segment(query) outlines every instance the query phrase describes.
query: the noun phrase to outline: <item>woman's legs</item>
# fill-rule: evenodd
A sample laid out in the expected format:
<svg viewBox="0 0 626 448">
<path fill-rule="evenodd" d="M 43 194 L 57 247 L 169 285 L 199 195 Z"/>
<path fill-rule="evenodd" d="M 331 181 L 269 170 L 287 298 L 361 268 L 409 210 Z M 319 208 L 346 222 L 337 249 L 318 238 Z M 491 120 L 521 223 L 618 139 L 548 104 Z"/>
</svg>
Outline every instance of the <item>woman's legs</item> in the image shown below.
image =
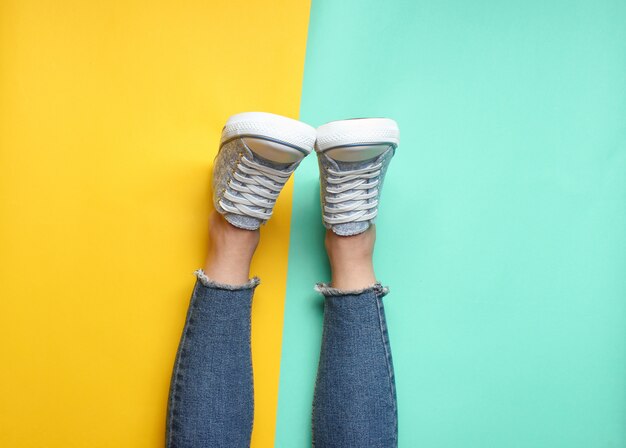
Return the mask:
<svg viewBox="0 0 626 448">
<path fill-rule="evenodd" d="M 382 299 L 388 290 L 376 282 L 372 260 L 375 238 L 375 228 L 372 224 L 365 232 L 352 236 L 338 236 L 331 230 L 327 230 L 326 245 L 332 272 L 331 285 L 319 284 L 316 288 L 325 295 L 323 334 L 312 412 L 313 446 L 317 448 L 368 448 L 373 447 L 392 448 L 397 446 L 397 407 L 393 367 Z"/>
<path fill-rule="evenodd" d="M 382 300 L 388 290 L 376 282 L 372 262 L 375 234 L 374 223 L 384 176 L 399 141 L 397 124 L 391 119 L 347 120 L 329 123 L 316 130 L 296 120 L 265 113 L 245 113 L 230 117 L 223 129 L 220 148 L 213 167 L 213 200 L 216 211 L 212 216 L 209 255 L 203 272 L 196 270 L 197 278 L 175 362 L 168 406 L 166 443 L 168 447 L 221 447 L 236 448 L 249 446 L 253 420 L 253 389 L 250 341 L 251 301 L 258 279 L 248 280 L 250 263 L 259 240 L 258 228 L 270 218 L 278 195 L 303 158 L 312 151 L 314 141 L 320 168 L 320 186 L 324 225 L 328 228 L 326 246 L 332 269 L 332 285 L 319 284 L 317 289 L 325 295 L 324 329 L 313 408 L 313 444 L 319 447 L 376 447 L 393 448 L 397 446 L 397 414 L 393 370 Z"/>
<path fill-rule="evenodd" d="M 176 358 L 171 383 L 167 417 L 166 447 L 171 448 L 198 448 L 202 447 L 229 448 L 249 447 L 253 420 L 253 385 L 250 342 L 250 316 L 252 298 L 258 279 L 248 280 L 251 259 L 259 240 L 259 232 L 235 228 L 216 212 L 212 215 L 210 231 L 210 244 L 204 272 L 197 271 L 198 278 L 195 284 Z"/>
</svg>

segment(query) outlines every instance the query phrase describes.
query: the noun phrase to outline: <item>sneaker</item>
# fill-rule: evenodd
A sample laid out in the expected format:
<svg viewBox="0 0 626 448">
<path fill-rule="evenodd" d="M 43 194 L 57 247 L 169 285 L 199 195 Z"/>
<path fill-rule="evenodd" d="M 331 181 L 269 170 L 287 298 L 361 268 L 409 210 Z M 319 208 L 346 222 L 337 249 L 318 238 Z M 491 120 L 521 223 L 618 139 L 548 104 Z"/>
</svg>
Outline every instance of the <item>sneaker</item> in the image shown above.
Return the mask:
<svg viewBox="0 0 626 448">
<path fill-rule="evenodd" d="M 213 201 L 216 210 L 223 215 L 228 222 L 237 227 L 255 231 L 271 217 L 277 197 L 292 174 L 303 158 L 312 151 L 316 136 L 316 129 L 299 121 L 274 114 L 259 112 L 249 112 L 231 116 L 223 128 L 219 151 L 215 159 L 213 171 Z"/>
<path fill-rule="evenodd" d="M 315 148 L 317 153 L 320 170 L 320 179 L 322 214 L 324 226 L 339 235 L 355 235 L 363 232 L 374 222 L 377 215 L 379 200 L 387 167 L 399 143 L 399 129 L 396 121 L 386 118 L 363 118 L 329 122 L 318 128 Z"/>
</svg>

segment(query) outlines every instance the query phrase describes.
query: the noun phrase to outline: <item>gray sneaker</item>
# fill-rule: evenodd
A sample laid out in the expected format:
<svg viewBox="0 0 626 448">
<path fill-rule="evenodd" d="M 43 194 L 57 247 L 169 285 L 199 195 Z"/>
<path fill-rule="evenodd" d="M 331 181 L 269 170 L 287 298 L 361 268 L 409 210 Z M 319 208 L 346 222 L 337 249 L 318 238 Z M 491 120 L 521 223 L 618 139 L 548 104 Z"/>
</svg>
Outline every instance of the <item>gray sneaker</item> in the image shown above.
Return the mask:
<svg viewBox="0 0 626 448">
<path fill-rule="evenodd" d="M 316 136 L 316 129 L 299 121 L 274 114 L 259 112 L 249 112 L 235 115 L 230 117 L 223 129 L 219 151 L 215 159 L 213 170 L 213 201 L 216 210 L 223 215 L 228 222 L 237 227 L 255 231 L 271 217 L 276 200 L 283 187 L 303 158 L 312 151 Z"/>
<path fill-rule="evenodd" d="M 386 118 L 365 118 L 330 122 L 318 128 L 315 148 L 317 153 L 320 171 L 320 186 L 323 224 L 337 234 L 346 236 L 362 233 L 374 222 L 377 215 L 379 199 L 388 165 L 399 143 L 399 130 L 396 121 Z"/>
</svg>

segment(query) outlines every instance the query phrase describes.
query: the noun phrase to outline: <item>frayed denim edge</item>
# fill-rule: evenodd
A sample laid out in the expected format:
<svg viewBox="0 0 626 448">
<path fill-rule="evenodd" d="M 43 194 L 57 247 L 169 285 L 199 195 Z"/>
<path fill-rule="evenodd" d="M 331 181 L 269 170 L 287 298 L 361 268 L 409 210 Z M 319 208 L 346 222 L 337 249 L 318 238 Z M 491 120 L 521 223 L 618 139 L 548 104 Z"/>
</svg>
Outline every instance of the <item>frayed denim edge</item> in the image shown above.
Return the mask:
<svg viewBox="0 0 626 448">
<path fill-rule="evenodd" d="M 207 277 L 202 269 L 198 269 L 194 271 L 194 274 L 203 285 L 207 287 L 215 288 L 234 291 L 237 290 L 251 289 L 255 287 L 260 284 L 260 279 L 255 276 L 247 281 L 245 284 L 239 285 L 231 285 L 217 282 Z"/>
<path fill-rule="evenodd" d="M 367 287 L 361 289 L 353 290 L 344 290 L 332 287 L 331 287 L 329 283 L 319 282 L 314 286 L 314 290 L 326 296 L 336 296 L 353 295 L 357 295 L 372 291 L 375 292 L 378 297 L 383 297 L 389 293 L 389 288 L 384 286 L 379 282 Z"/>
</svg>

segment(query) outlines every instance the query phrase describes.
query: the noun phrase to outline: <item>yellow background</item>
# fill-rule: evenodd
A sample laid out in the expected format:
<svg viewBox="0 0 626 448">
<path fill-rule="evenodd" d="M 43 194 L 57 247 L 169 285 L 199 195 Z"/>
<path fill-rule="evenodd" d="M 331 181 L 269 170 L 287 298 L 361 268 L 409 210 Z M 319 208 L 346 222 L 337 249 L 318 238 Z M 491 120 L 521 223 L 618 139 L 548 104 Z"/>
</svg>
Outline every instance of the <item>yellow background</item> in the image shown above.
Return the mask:
<svg viewBox="0 0 626 448">
<path fill-rule="evenodd" d="M 172 365 L 194 279 L 191 272 L 203 264 L 209 203 L 210 167 L 218 145 L 220 128 L 231 113 L 261 109 L 294 117 L 298 114 L 310 1 L 143 1 L 1 0 L 0 7 L 0 349 L 0 447 L 151 447 L 163 445 L 166 402 Z M 273 219 L 265 229 L 252 272 L 263 278 L 253 304 L 253 348 L 256 404 L 253 447 L 273 446 L 280 353 L 292 184 L 288 185 L 279 202 Z"/>
</svg>

